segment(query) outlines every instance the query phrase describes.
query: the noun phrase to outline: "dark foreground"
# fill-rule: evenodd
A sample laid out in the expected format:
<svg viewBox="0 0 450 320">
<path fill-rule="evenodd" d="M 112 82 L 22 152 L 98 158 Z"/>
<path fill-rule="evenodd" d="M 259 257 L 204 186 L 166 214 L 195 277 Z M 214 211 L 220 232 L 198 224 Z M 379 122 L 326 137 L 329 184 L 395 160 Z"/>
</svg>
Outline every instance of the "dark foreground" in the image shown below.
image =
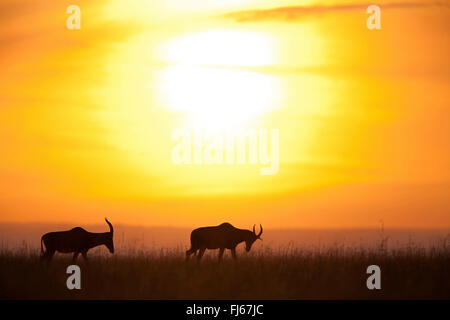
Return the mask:
<svg viewBox="0 0 450 320">
<path fill-rule="evenodd" d="M 116 255 L 93 256 L 87 264 L 81 259 L 77 261 L 81 271 L 81 290 L 68 290 L 66 286 L 67 277 L 66 268 L 72 263 L 70 257 L 60 255 L 48 266 L 40 262 L 38 254 L 4 252 L 0 253 L 0 299 L 7 299 L 450 299 L 450 253 L 447 248 L 415 249 L 408 248 L 387 253 L 378 251 L 331 249 L 323 252 L 315 251 L 266 252 L 247 256 L 242 255 L 238 261 L 233 261 L 227 256 L 222 263 L 218 264 L 215 258 L 206 257 L 199 265 L 194 259 L 185 264 L 183 251 L 169 253 L 165 251 L 131 256 Z M 366 272 L 368 265 L 378 265 L 381 269 L 381 290 L 367 290 L 366 281 L 369 276 Z"/>
</svg>

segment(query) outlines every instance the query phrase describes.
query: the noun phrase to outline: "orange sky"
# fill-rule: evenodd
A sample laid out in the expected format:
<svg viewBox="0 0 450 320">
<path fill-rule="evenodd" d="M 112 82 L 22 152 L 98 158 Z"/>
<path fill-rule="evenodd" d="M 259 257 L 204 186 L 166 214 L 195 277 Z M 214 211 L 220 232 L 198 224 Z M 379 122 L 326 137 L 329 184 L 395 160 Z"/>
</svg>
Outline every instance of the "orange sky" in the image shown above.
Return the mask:
<svg viewBox="0 0 450 320">
<path fill-rule="evenodd" d="M 66 9 L 72 2 L 52 4 L 39 1 L 3 0 L 0 5 L 0 155 L 0 222 L 58 222 L 98 223 L 107 215 L 111 221 L 130 224 L 186 226 L 211 225 L 226 221 L 242 226 L 258 223 L 275 227 L 377 227 L 382 219 L 387 227 L 450 227 L 449 109 L 450 3 L 380 1 L 382 30 L 367 30 L 366 3 L 355 1 L 274 1 L 238 0 L 214 2 L 203 0 L 170 0 L 158 2 L 110 0 L 76 2 L 81 9 L 81 30 L 68 30 Z M 277 129 L 279 133 L 279 169 L 275 175 L 260 175 L 261 164 L 233 165 L 176 165 L 170 156 L 174 147 L 173 132 L 179 128 L 202 130 Z"/>
</svg>

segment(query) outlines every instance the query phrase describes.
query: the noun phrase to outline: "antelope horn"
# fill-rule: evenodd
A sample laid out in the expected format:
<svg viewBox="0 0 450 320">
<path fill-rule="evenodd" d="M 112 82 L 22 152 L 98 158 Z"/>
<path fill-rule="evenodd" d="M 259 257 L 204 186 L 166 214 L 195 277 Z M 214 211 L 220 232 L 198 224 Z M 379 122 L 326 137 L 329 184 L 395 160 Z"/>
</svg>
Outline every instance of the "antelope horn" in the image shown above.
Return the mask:
<svg viewBox="0 0 450 320">
<path fill-rule="evenodd" d="M 263 231 L 262 225 L 260 223 L 260 231 L 258 235 L 257 234 L 258 237 L 261 236 L 261 235 Z"/>
<path fill-rule="evenodd" d="M 113 233 L 114 230 L 112 225 L 107 219 L 106 217 L 105 220 L 109 226 L 110 228 L 110 233 Z"/>
<path fill-rule="evenodd" d="M 253 228 L 253 232 L 256 236 L 255 226 L 254 224 Z"/>
</svg>

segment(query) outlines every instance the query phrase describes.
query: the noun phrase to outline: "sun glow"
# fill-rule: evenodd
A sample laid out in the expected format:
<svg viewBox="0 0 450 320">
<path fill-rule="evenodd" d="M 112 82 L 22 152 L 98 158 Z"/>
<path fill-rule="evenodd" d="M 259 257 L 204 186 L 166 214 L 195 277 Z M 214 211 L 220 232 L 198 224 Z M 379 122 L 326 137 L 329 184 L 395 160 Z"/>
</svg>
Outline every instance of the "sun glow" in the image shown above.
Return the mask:
<svg viewBox="0 0 450 320">
<path fill-rule="evenodd" d="M 272 64 L 275 60 L 273 40 L 266 34 L 259 32 L 228 30 L 213 30 L 170 40 L 161 47 L 163 60 L 174 65 L 166 68 L 160 76 L 159 86 L 162 103 L 169 108 L 187 114 L 189 124 L 197 128 L 220 129 L 241 125 L 270 109 L 274 106 L 279 96 L 279 85 L 276 78 L 248 70 L 238 69 L 242 67 L 254 67 Z"/>
<path fill-rule="evenodd" d="M 167 42 L 160 47 L 160 55 L 162 60 L 171 63 L 195 65 L 234 66 L 259 66 L 272 64 L 276 62 L 276 58 L 274 50 L 275 46 L 275 39 L 265 33 L 252 31 L 240 30 L 223 30 L 219 29 L 178 37 Z"/>
<path fill-rule="evenodd" d="M 98 223 L 106 216 L 117 223 L 143 225 L 168 225 L 188 227 L 231 221 L 242 226 L 261 222 L 274 228 L 356 228 L 369 226 L 382 219 L 392 228 L 421 228 L 450 226 L 449 130 L 441 122 L 449 116 L 448 80 L 450 67 L 448 33 L 448 13 L 444 5 L 408 6 L 383 11 L 381 32 L 366 29 L 366 11 L 356 9 L 362 1 L 300 1 L 288 0 L 247 0 L 81 1 L 81 30 L 67 30 L 65 5 L 52 1 L 26 1 L 2 0 L 0 4 L 2 18 L 0 76 L 0 222 Z M 245 161 L 239 162 L 237 142 L 242 133 L 279 130 L 278 143 L 277 174 L 263 176 L 260 169 L 272 167 L 261 156 L 261 143 L 248 133 Z M 235 161 L 227 161 L 226 143 L 227 137 L 236 142 L 234 149 Z M 181 148 L 182 162 L 173 161 L 174 150 L 184 141 L 190 148 Z M 188 132 L 177 141 L 176 132 Z"/>
<path fill-rule="evenodd" d="M 177 65 L 166 68 L 161 76 L 160 86 L 163 102 L 172 109 L 187 114 L 189 124 L 197 128 L 228 128 L 234 126 L 241 125 L 273 107 L 279 93 L 279 84 L 275 78 L 254 72 L 239 70 L 234 70 L 218 68 Z"/>
</svg>

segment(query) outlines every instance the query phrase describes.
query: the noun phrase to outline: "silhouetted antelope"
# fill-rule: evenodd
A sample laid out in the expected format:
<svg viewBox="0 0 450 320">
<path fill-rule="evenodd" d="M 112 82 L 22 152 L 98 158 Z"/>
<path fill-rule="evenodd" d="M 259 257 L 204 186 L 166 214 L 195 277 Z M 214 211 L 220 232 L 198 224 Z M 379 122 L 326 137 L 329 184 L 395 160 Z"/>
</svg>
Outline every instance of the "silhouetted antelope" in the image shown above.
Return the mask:
<svg viewBox="0 0 450 320">
<path fill-rule="evenodd" d="M 105 220 L 109 226 L 110 230 L 109 232 L 101 233 L 92 233 L 87 231 L 80 227 L 76 227 L 68 231 L 52 232 L 44 234 L 41 239 L 41 259 L 47 259 L 47 262 L 51 260 L 56 251 L 63 253 L 74 253 L 73 260 L 75 262 L 80 252 L 86 261 L 88 250 L 99 245 L 105 245 L 111 253 L 114 253 L 113 232 L 114 230 L 112 225 L 105 217 Z M 43 244 L 45 245 L 46 251 L 44 253 Z"/>
<path fill-rule="evenodd" d="M 259 234 L 256 234 L 255 230 L 255 226 L 253 226 L 253 231 L 235 228 L 235 227 L 228 223 L 224 223 L 218 226 L 204 227 L 196 229 L 191 232 L 191 248 L 186 251 L 186 261 L 188 260 L 191 254 L 196 254 L 199 249 L 199 253 L 197 257 L 198 261 L 201 259 L 206 249 L 219 249 L 219 262 L 221 261 L 225 249 L 230 249 L 234 259 L 236 259 L 236 247 L 240 242 L 245 242 L 246 246 L 246 252 L 250 251 L 252 245 L 257 239 L 261 239 L 260 237 L 263 231 L 261 224 Z"/>
</svg>

